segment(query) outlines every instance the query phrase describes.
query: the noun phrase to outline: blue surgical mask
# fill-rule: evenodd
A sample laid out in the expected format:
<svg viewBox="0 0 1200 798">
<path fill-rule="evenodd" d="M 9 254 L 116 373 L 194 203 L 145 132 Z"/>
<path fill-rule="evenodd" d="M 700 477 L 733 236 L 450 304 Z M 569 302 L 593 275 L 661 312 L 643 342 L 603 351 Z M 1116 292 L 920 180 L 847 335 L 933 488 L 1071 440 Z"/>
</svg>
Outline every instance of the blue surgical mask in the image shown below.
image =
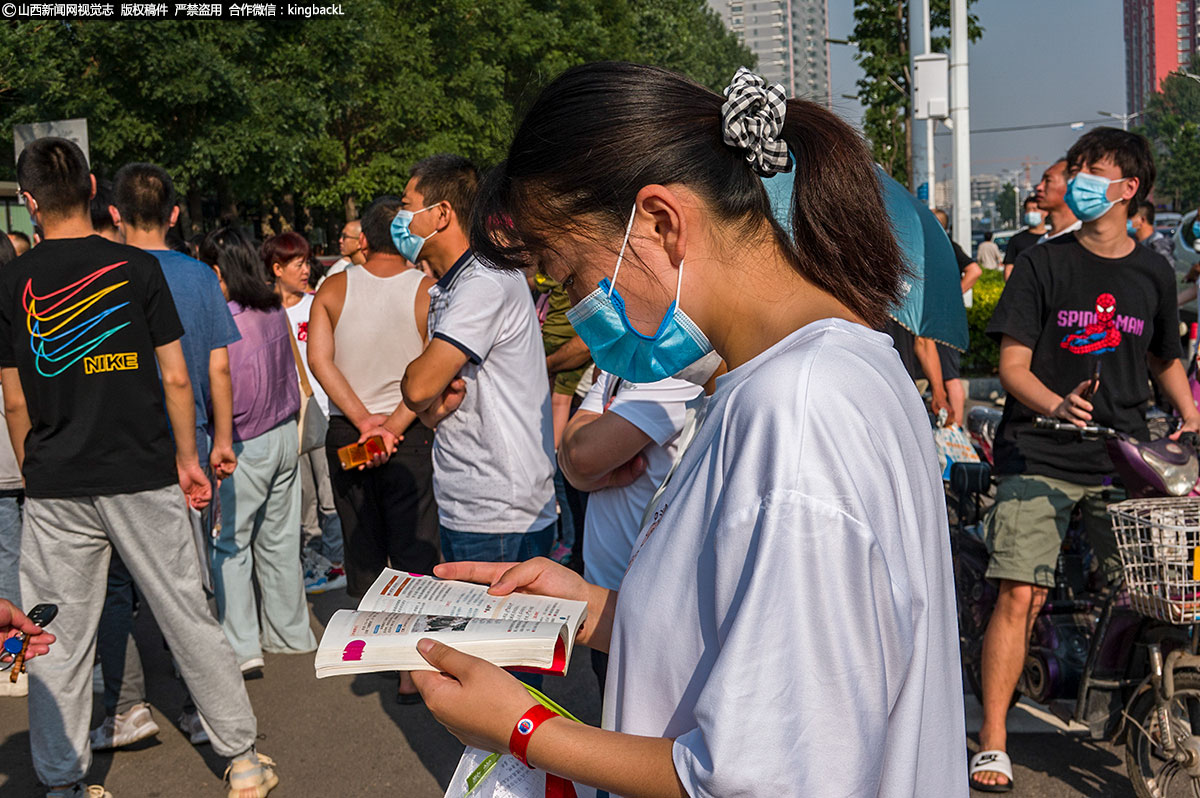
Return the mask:
<svg viewBox="0 0 1200 798">
<path fill-rule="evenodd" d="M 1113 184 L 1123 182 L 1129 178 L 1113 180 L 1089 173 L 1079 172 L 1068 181 L 1065 197 L 1065 201 L 1077 218 L 1084 222 L 1090 222 L 1100 218 L 1112 208 L 1116 201 L 1107 199 L 1108 188 Z"/>
<path fill-rule="evenodd" d="M 1131 219 L 1126 221 L 1126 230 L 1129 235 L 1136 235 L 1136 229 Z"/>
<path fill-rule="evenodd" d="M 1042 223 L 1043 217 L 1042 213 L 1038 211 L 1031 211 L 1024 214 L 1024 221 L 1027 226 L 1032 227 L 1037 227 Z"/>
<path fill-rule="evenodd" d="M 393 242 L 401 254 L 411 262 L 416 262 L 425 242 L 436 234 L 436 230 L 427 237 L 418 236 L 409 229 L 409 224 L 416 213 L 420 213 L 438 206 L 435 204 L 414 212 L 402 209 L 397 211 L 390 226 L 390 232 Z"/>
<path fill-rule="evenodd" d="M 593 361 L 603 370 L 633 383 L 653 383 L 680 373 L 712 351 L 712 346 L 701 330 L 679 307 L 683 267 L 680 262 L 676 296 L 654 336 L 644 336 L 629 323 L 623 299 L 614 286 L 632 228 L 635 212 L 631 213 L 612 279 L 602 279 L 596 289 L 568 311 L 567 316 L 575 331 L 589 348 Z"/>
<path fill-rule="evenodd" d="M 1192 232 L 1194 238 L 1200 240 L 1200 217 L 1194 221 L 1191 228 Z"/>
</svg>

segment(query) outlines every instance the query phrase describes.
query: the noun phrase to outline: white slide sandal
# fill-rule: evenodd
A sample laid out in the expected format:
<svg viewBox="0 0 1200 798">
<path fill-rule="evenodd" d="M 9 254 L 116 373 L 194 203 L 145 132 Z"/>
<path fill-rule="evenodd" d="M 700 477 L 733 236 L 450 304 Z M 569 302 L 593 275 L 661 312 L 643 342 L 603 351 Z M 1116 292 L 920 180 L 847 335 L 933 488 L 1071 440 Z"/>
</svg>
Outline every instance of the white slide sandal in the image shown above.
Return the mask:
<svg viewBox="0 0 1200 798">
<path fill-rule="evenodd" d="M 989 750 L 980 752 L 971 758 L 969 768 L 970 788 L 983 792 L 997 793 L 1010 792 L 1013 788 L 1013 777 L 1011 759 L 1005 752 L 997 750 Z M 1009 781 L 1005 784 L 982 784 L 973 777 L 981 772 L 994 772 L 1005 776 Z"/>
</svg>

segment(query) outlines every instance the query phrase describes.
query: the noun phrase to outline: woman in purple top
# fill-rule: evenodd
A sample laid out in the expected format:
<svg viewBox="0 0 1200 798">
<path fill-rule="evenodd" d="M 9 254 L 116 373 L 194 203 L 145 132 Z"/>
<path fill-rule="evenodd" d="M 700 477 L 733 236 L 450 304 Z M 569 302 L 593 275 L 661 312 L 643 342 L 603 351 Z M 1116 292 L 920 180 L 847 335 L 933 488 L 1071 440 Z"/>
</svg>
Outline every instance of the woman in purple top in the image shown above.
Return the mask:
<svg viewBox="0 0 1200 798">
<path fill-rule="evenodd" d="M 237 228 L 223 227 L 207 235 L 200 249 L 201 259 L 215 269 L 242 340 L 228 346 L 233 390 L 233 435 L 238 464 L 232 476 L 219 485 L 221 530 L 212 547 L 213 578 L 220 621 L 245 673 L 263 668 L 263 650 L 275 653 L 311 653 L 317 646 L 310 628 L 300 563 L 301 484 L 298 469 L 297 420 L 300 398 L 287 318 L 277 294 L 268 287 L 255 249 L 248 237 Z M 261 608 L 256 612 L 252 571 L 260 586 Z"/>
</svg>

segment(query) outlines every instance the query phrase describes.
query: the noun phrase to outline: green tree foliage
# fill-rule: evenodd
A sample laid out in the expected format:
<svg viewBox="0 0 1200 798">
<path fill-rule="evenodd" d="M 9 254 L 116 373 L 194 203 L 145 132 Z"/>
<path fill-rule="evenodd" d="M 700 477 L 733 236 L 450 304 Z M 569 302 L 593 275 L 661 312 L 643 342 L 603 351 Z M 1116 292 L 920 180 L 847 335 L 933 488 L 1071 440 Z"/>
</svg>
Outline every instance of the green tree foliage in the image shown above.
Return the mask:
<svg viewBox="0 0 1200 798">
<path fill-rule="evenodd" d="M 1195 209 L 1200 201 L 1200 83 L 1179 73 L 1172 73 L 1162 82 L 1160 91 L 1149 98 L 1141 132 L 1153 141 L 1156 152 L 1157 180 L 1153 192 L 1157 202 L 1170 202 L 1176 210 L 1185 211 Z"/>
<path fill-rule="evenodd" d="M 753 58 L 703 0 L 355 0 L 340 19 L 221 22 L 0 22 L 0 131 L 27 121 L 87 117 L 93 170 L 103 177 L 129 161 L 152 161 L 165 166 L 179 184 L 194 233 L 203 217 L 277 212 L 274 227 L 307 226 L 305 211 L 334 225 L 357 215 L 363 203 L 382 193 L 399 193 L 412 162 L 436 152 L 458 152 L 487 167 L 501 159 L 522 111 L 549 80 L 571 65 L 602 59 L 632 60 L 674 68 L 713 88 L 721 89 L 739 65 L 754 66 Z M 0 147 L 0 179 L 11 179 L 15 168 L 10 151 Z"/>
<path fill-rule="evenodd" d="M 855 57 L 865 74 L 858 82 L 859 100 L 865 107 L 863 130 L 872 146 L 875 158 L 889 175 L 906 185 L 911 167 L 911 143 L 909 139 L 908 120 L 911 98 L 908 5 L 907 0 L 855 0 L 853 41 L 858 46 Z M 949 52 L 950 0 L 931 0 L 931 28 L 936 33 L 931 42 L 934 52 Z M 976 15 L 968 13 L 968 40 L 977 41 L 983 34 Z M 968 0 L 969 8 L 976 0 Z"/>
</svg>

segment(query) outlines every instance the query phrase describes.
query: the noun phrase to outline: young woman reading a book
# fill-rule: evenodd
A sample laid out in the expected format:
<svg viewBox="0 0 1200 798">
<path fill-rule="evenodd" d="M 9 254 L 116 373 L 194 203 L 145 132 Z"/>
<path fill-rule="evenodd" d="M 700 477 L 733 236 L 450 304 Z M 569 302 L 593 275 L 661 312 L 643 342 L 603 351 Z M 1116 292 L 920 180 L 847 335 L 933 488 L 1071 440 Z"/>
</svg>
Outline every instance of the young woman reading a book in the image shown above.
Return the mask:
<svg viewBox="0 0 1200 798">
<path fill-rule="evenodd" d="M 578 641 L 610 654 L 603 729 L 539 714 L 526 690 L 504 670 L 428 640 L 419 649 L 441 673 L 413 673 L 430 711 L 462 741 L 495 752 L 518 746 L 534 767 L 623 796 L 966 795 L 962 695 L 944 499 L 925 410 L 887 336 L 877 331 L 901 293 L 904 267 L 885 212 L 872 159 L 859 136 L 832 113 L 740 69 L 724 98 L 672 72 L 632 64 L 600 63 L 570 69 L 544 90 L 517 131 L 507 159 L 487 177 L 477 202 L 471 241 L 477 252 L 502 268 L 536 264 L 566 287 L 574 304 L 571 320 L 601 368 L 632 382 L 648 382 L 686 371 L 714 350 L 727 362 L 698 430 L 639 537 L 619 592 L 600 588 L 545 558 L 517 564 L 457 563 L 437 566 L 438 577 L 488 583 L 496 596 L 517 590 L 587 600 L 590 612 Z M 795 177 L 789 219 L 774 218 L 760 177 L 784 171 Z"/>
</svg>

